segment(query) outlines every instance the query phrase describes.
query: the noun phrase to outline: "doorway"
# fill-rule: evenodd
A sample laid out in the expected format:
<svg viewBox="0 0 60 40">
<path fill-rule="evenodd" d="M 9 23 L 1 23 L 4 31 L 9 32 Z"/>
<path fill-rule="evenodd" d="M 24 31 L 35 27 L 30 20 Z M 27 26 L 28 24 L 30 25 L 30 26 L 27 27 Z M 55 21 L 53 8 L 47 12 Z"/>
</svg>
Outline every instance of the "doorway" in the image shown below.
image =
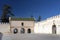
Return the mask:
<svg viewBox="0 0 60 40">
<path fill-rule="evenodd" d="M 56 25 L 53 25 L 52 28 L 52 34 L 56 34 Z"/>
<path fill-rule="evenodd" d="M 28 29 L 27 32 L 30 33 L 31 33 L 31 29 Z"/>
<path fill-rule="evenodd" d="M 20 31 L 22 32 L 20 33 L 25 33 L 25 29 L 23 28 L 22 27 Z"/>
</svg>

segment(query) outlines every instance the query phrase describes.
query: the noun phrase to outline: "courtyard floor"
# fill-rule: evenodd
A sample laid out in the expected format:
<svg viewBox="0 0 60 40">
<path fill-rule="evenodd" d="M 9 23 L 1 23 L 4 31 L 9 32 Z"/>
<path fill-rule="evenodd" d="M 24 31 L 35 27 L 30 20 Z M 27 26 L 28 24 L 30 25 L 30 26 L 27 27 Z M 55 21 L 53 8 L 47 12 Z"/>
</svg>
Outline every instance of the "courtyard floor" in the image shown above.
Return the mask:
<svg viewBox="0 0 60 40">
<path fill-rule="evenodd" d="M 3 34 L 2 40 L 60 40 L 60 35 L 52 34 L 5 34 L 4 36 Z"/>
</svg>

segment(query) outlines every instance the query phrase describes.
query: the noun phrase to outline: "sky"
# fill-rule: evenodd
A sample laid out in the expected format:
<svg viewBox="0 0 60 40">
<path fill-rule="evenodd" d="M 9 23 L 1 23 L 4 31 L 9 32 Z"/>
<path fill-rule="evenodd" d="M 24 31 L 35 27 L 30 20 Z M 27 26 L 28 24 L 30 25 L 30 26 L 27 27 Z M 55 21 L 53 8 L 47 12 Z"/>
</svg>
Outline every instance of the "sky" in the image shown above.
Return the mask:
<svg viewBox="0 0 60 40">
<path fill-rule="evenodd" d="M 30 17 L 31 15 L 35 18 L 37 19 L 39 15 L 40 17 L 41 15 L 41 20 L 45 20 L 47 18 L 58 15 L 60 14 L 60 0 L 0 0 L 0 16 L 1 16 L 3 12 L 2 11 L 4 4 L 7 4 L 11 6 L 12 8 L 13 15 L 14 13 L 16 17 Z"/>
</svg>

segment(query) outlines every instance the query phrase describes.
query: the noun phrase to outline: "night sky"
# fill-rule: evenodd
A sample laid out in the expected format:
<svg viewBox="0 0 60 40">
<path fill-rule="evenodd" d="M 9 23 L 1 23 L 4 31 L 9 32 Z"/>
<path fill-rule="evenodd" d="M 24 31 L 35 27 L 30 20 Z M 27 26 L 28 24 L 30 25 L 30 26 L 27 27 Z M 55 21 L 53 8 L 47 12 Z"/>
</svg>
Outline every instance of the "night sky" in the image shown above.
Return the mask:
<svg viewBox="0 0 60 40">
<path fill-rule="evenodd" d="M 2 9 L 4 4 L 9 4 L 12 8 L 13 10 L 12 11 L 15 15 L 17 17 L 31 17 L 29 16 L 33 15 L 33 17 L 37 19 L 39 15 L 40 16 L 41 16 L 42 21 L 43 20 L 52 16 L 59 15 L 60 13 L 60 0 L 0 0 L 0 17 L 2 14 Z"/>
</svg>

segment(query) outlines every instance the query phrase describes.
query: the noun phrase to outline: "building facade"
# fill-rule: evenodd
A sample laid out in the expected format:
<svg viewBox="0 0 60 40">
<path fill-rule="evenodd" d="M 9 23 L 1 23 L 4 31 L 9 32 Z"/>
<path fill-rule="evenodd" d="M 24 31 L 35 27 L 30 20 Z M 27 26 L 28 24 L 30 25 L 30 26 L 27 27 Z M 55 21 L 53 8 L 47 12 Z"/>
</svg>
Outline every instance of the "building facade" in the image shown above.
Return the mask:
<svg viewBox="0 0 60 40">
<path fill-rule="evenodd" d="M 13 17 L 9 17 L 9 23 L 0 23 L 0 32 L 4 33 L 2 34 L 9 33 L 16 34 L 17 33 L 21 33 L 19 34 L 26 33 L 34 33 L 34 24 L 35 26 L 34 22 L 34 18 L 19 18 Z"/>
<path fill-rule="evenodd" d="M 53 34 L 60 34 L 60 15 L 56 15 L 58 16 L 55 16 L 48 18 L 45 20 L 35 23 L 35 29 L 37 30 L 33 30 L 36 32 L 34 33 L 40 33 Z"/>
<path fill-rule="evenodd" d="M 34 33 L 34 18 L 11 18 L 10 21 L 10 25 L 11 25 L 10 29 L 11 33 L 15 33 L 15 30 L 17 31 L 16 34 L 17 32 L 20 33 Z"/>
</svg>

